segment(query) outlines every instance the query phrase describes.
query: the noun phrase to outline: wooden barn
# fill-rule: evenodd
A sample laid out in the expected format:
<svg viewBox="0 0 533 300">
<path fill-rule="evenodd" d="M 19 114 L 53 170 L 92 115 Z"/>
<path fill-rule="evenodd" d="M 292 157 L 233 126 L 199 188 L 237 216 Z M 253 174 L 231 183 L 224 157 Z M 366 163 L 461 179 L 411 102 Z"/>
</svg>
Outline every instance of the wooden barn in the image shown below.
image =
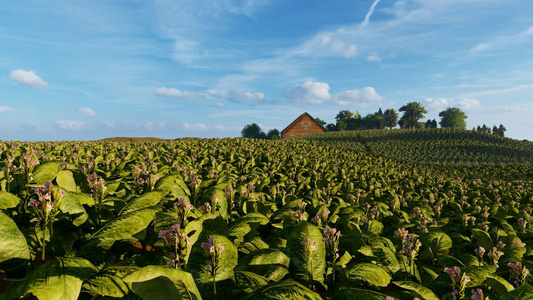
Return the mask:
<svg viewBox="0 0 533 300">
<path fill-rule="evenodd" d="M 313 133 L 324 132 L 326 131 L 324 127 L 315 121 L 313 117 L 306 112 L 297 118 L 281 132 L 281 138 L 287 138 L 299 136 L 306 134 Z"/>
</svg>

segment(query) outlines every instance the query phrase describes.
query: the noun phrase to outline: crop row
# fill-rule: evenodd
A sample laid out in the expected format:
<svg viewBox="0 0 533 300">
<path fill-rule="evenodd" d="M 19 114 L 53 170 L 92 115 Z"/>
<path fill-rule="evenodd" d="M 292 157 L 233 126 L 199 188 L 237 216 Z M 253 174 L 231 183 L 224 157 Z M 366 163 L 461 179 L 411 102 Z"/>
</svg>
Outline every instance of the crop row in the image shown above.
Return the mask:
<svg viewBox="0 0 533 300">
<path fill-rule="evenodd" d="M 489 167 L 485 170 L 492 176 L 475 176 L 444 165 L 433 167 L 350 150 L 340 141 L 319 142 L 302 140 L 272 141 L 241 139 L 212 139 L 199 141 L 148 143 L 77 142 L 29 143 L 7 142 L 0 144 L 0 184 L 0 268 L 11 283 L 0 299 L 9 299 L 32 295 L 38 298 L 96 299 L 100 298 L 269 299 L 352 299 L 356 298 L 373 299 L 436 299 L 440 296 L 462 298 L 481 293 L 493 299 L 508 299 L 533 293 L 528 272 L 532 267 L 533 221 L 530 216 L 533 191 L 530 180 L 509 180 Z"/>
</svg>

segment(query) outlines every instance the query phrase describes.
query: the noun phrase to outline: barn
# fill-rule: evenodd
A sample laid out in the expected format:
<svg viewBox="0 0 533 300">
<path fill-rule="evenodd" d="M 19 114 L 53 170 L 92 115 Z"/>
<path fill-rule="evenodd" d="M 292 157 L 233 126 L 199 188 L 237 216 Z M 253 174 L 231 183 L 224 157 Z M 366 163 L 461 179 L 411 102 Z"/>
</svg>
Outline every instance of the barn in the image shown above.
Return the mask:
<svg viewBox="0 0 533 300">
<path fill-rule="evenodd" d="M 287 138 L 299 136 L 306 134 L 313 133 L 324 132 L 326 131 L 324 127 L 318 123 L 316 121 L 312 116 L 305 112 L 297 118 L 281 132 L 281 138 Z"/>
</svg>

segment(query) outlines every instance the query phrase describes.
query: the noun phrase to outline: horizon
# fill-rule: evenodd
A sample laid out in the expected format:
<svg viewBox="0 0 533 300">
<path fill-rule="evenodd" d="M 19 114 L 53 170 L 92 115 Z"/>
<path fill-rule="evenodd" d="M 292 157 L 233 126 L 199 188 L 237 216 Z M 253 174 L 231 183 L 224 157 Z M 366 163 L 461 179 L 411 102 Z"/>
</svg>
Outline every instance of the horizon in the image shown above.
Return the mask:
<svg viewBox="0 0 533 300">
<path fill-rule="evenodd" d="M 238 137 L 246 124 L 258 123 L 265 132 L 271 129 L 282 130 L 304 112 L 332 124 L 340 110 L 358 111 L 362 116 L 389 108 L 397 110 L 408 102 L 420 102 L 429 111 L 424 119 L 440 120 L 438 113 L 449 107 L 459 107 L 467 114 L 467 130 L 486 124 L 489 128 L 503 124 L 506 128 L 505 136 L 517 140 L 533 140 L 533 16 L 533 2 L 525 0 L 510 2 L 499 0 L 395 0 L 333 1 L 225 0 L 188 2 L 184 0 L 127 1 L 75 3 L 63 0 L 50 3 L 32 0 L 4 3 L 0 18 L 0 52 L 0 140 L 45 141 L 97 140 L 112 137 L 157 137 L 161 139 Z"/>
</svg>

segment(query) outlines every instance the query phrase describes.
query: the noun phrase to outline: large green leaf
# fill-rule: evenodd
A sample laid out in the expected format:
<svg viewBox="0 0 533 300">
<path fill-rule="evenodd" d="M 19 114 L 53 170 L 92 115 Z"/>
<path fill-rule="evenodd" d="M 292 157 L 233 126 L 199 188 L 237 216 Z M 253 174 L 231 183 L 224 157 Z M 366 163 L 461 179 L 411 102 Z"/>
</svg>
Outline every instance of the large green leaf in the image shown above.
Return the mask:
<svg viewBox="0 0 533 300">
<path fill-rule="evenodd" d="M 238 261 L 238 256 L 237 249 L 233 243 L 227 238 L 221 235 L 209 235 L 202 233 L 191 249 L 187 266 L 187 271 L 191 272 L 198 283 L 211 283 L 215 278 L 215 281 L 222 281 L 228 279 L 234 280 L 234 269 L 237 265 Z M 216 273 L 216 278 L 206 271 L 208 257 L 201 246 L 201 242 L 207 242 L 210 237 L 215 238 L 215 244 L 224 246 Z"/>
<path fill-rule="evenodd" d="M 352 282 L 359 283 L 363 282 L 368 284 L 372 286 L 381 287 L 386 287 L 390 282 L 392 278 L 385 269 L 374 264 L 370 263 L 357 263 L 348 267 L 342 272 L 345 279 L 346 279 L 348 286 Z"/>
<path fill-rule="evenodd" d="M 124 277 L 123 281 L 131 284 L 131 287 L 135 294 L 145 299 L 190 299 L 192 300 L 201 299 L 200 294 L 191 274 L 184 271 L 165 266 L 146 266 Z"/>
<path fill-rule="evenodd" d="M 60 170 L 57 174 L 56 180 L 57 184 L 63 188 L 64 189 L 70 192 L 79 192 L 80 190 L 76 183 L 73 172 L 70 170 Z"/>
<path fill-rule="evenodd" d="M 334 299 L 343 300 L 361 299 L 370 300 L 382 300 L 388 297 L 384 294 L 375 291 L 363 289 L 355 288 L 349 288 L 347 289 L 341 290 L 335 293 L 334 295 Z"/>
<path fill-rule="evenodd" d="M 46 162 L 37 166 L 34 171 L 33 173 L 33 177 L 36 184 L 43 184 L 48 181 L 51 181 L 56 178 L 57 174 L 59 170 L 59 165 L 62 163 L 55 161 L 49 161 L 51 162 Z"/>
<path fill-rule="evenodd" d="M 153 191 L 145 193 L 138 197 L 131 200 L 130 201 L 124 208 L 121 212 L 121 214 L 125 214 L 144 208 L 153 206 L 158 204 L 160 201 L 162 197 L 161 192 Z"/>
<path fill-rule="evenodd" d="M 155 214 L 160 208 L 154 207 L 148 207 L 150 208 L 140 209 L 126 214 L 122 214 L 108 223 L 101 229 L 92 236 L 89 239 L 81 248 L 79 252 L 82 257 L 94 257 L 95 255 L 99 255 L 95 248 L 100 248 L 103 250 L 108 250 L 113 244 L 116 241 L 129 238 L 135 234 L 145 229 L 152 221 Z"/>
<path fill-rule="evenodd" d="M 290 261 L 289 257 L 281 251 L 276 249 L 261 249 L 252 252 L 239 260 L 239 263 L 236 269 L 240 270 L 253 272 L 262 276 L 271 281 L 278 281 L 288 274 L 288 269 Z"/>
<path fill-rule="evenodd" d="M 472 236 L 476 239 L 477 243 L 476 244 L 483 247 L 488 251 L 493 248 L 493 244 L 492 240 L 490 236 L 487 232 L 477 228 L 471 228 Z"/>
<path fill-rule="evenodd" d="M 62 257 L 55 257 L 39 266 L 28 276 L 23 284 L 18 286 L 21 293 L 18 297 L 32 294 L 39 299 L 77 299 L 80 293 L 83 281 L 98 271 L 90 262 L 82 258 Z M 13 296 L 9 291 L 5 292 Z"/>
<path fill-rule="evenodd" d="M 430 300 L 439 300 L 439 297 L 433 293 L 430 289 L 414 282 L 410 281 L 393 281 L 393 284 L 397 285 L 399 287 L 410 291 L 415 294 L 415 295 L 421 299 Z"/>
<path fill-rule="evenodd" d="M 123 281 L 123 277 L 138 270 L 140 268 L 133 266 L 112 266 L 102 270 L 86 280 L 83 285 L 83 288 L 89 291 L 92 296 L 115 297 L 119 298 L 124 296 L 129 293 L 130 287 L 127 283 Z"/>
<path fill-rule="evenodd" d="M 62 212 L 67 213 L 72 217 L 73 223 L 75 226 L 79 226 L 86 222 L 88 215 L 85 209 L 78 199 L 79 199 L 78 194 L 67 192 L 63 198 L 61 199 L 60 208 Z"/>
<path fill-rule="evenodd" d="M 243 291 L 247 293 L 251 292 L 257 288 L 268 284 L 268 280 L 262 276 L 252 272 L 242 271 L 235 271 L 236 288 Z"/>
<path fill-rule="evenodd" d="M 469 276 L 471 280 L 468 286 L 470 286 L 474 287 L 482 284 L 487 277 L 488 275 L 492 275 L 497 270 L 496 266 L 492 265 L 488 265 L 490 266 L 475 266 L 464 268 L 461 270 Z"/>
<path fill-rule="evenodd" d="M 0 269 L 7 270 L 17 268 L 26 265 L 30 259 L 30 253 L 27 242 L 24 235 L 22 233 L 18 228 L 16 223 L 6 215 L 0 211 Z"/>
<path fill-rule="evenodd" d="M 291 279 L 285 280 L 268 284 L 257 289 L 243 299 L 248 300 L 284 300 L 288 299 L 295 300 L 319 300 L 323 299 L 319 295 L 303 285 Z"/>
<path fill-rule="evenodd" d="M 447 255 L 450 249 L 453 245 L 452 239 L 445 233 L 441 231 L 430 231 L 429 233 L 425 233 L 420 236 L 420 238 L 422 245 L 429 248 L 428 250 L 432 252 L 435 256 L 440 255 Z"/>
<path fill-rule="evenodd" d="M 533 288 L 530 284 L 525 284 L 509 292 L 502 295 L 500 295 L 500 300 L 524 300 L 529 299 L 529 300 L 533 299 Z"/>
<path fill-rule="evenodd" d="M 322 241 L 322 232 L 314 225 L 305 221 L 300 221 L 295 227 L 291 229 L 289 236 L 287 240 L 286 252 L 290 259 L 290 268 L 291 272 L 298 280 L 309 281 L 315 281 L 324 284 L 326 267 L 325 254 L 326 254 L 325 245 Z M 310 250 L 310 255 L 307 256 L 305 252 L 304 239 L 307 238 L 314 242 L 314 249 Z"/>
<path fill-rule="evenodd" d="M 514 286 L 507 281 L 503 278 L 499 276 L 495 275 L 487 275 L 485 281 L 486 284 L 491 287 L 494 292 L 499 295 L 509 292 L 513 290 L 514 290 Z"/>
<path fill-rule="evenodd" d="M 8 192 L 2 190 L 1 192 L 0 190 L 0 209 L 6 209 L 15 207 L 20 203 L 21 199 L 15 195 Z"/>
</svg>

